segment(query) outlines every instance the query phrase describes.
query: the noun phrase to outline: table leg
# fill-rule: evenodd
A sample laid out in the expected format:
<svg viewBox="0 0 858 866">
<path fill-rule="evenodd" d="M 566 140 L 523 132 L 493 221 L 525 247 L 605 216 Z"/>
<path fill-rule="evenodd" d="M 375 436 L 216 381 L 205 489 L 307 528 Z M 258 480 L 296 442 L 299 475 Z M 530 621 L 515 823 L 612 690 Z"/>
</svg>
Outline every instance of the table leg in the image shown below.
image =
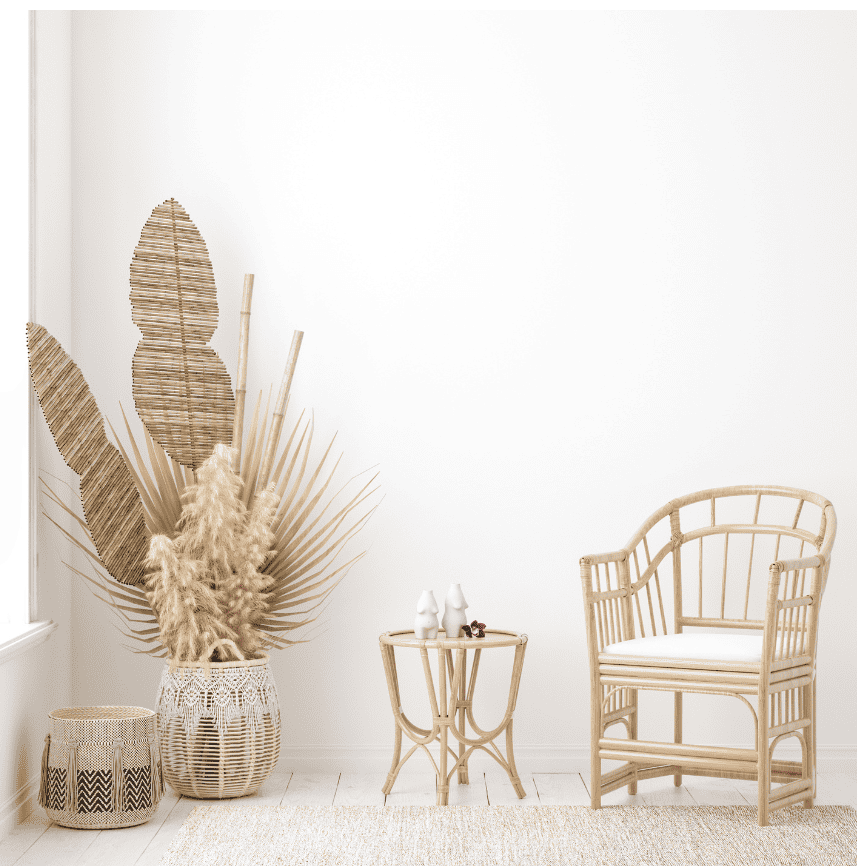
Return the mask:
<svg viewBox="0 0 858 866">
<path fill-rule="evenodd" d="M 473 714 L 473 697 L 481 652 L 480 648 L 475 650 L 473 667 L 467 689 L 466 712 L 470 726 L 478 736 L 478 740 L 465 740 L 465 745 L 487 748 L 488 745 L 495 751 L 491 752 L 506 771 L 519 799 L 523 799 L 526 795 L 515 765 L 513 746 L 512 721 L 518 693 L 526 643 L 523 643 L 516 647 L 507 708 L 503 720 L 493 731 L 485 731 L 476 724 Z M 494 740 L 506 731 L 506 760 Z"/>
<path fill-rule="evenodd" d="M 390 794 L 397 775 L 397 769 L 400 761 L 402 740 L 402 731 L 399 723 L 395 720 L 395 736 L 393 760 L 385 783 L 382 790 L 385 795 Z"/>
<path fill-rule="evenodd" d="M 465 735 L 465 722 L 466 714 L 464 702 L 466 698 L 467 650 L 462 649 L 457 652 L 457 666 L 461 667 L 458 698 L 459 702 L 459 720 L 458 729 L 463 738 Z M 469 778 L 467 762 L 463 760 L 459 767 L 458 774 L 458 784 L 469 784 Z M 465 743 L 459 741 L 459 760 L 463 759 L 466 749 Z"/>
<path fill-rule="evenodd" d="M 439 648 L 438 655 L 439 695 L 439 715 L 440 729 L 439 733 L 440 749 L 437 785 L 437 805 L 448 805 L 449 797 L 449 787 L 447 776 L 448 739 L 450 718 L 447 700 L 447 669 L 446 652 Z"/>
<path fill-rule="evenodd" d="M 513 749 L 513 715 L 516 704 L 523 664 L 526 642 L 516 647 L 510 691 L 509 703 L 507 712 L 508 718 L 506 730 L 506 747 L 509 777 L 520 800 L 526 796 L 523 786 L 519 778 L 515 764 Z"/>
<path fill-rule="evenodd" d="M 514 759 L 513 746 L 513 725 L 511 717 L 506 728 L 506 755 L 508 766 L 507 770 L 510 780 L 519 799 L 525 798 L 526 794 L 524 788 L 518 775 Z"/>
<path fill-rule="evenodd" d="M 395 728 L 394 753 L 390 770 L 382 790 L 385 795 L 390 794 L 398 773 L 401 753 L 402 737 L 402 729 L 398 714 L 401 709 L 401 701 L 393 647 L 381 644 L 380 646 L 386 677 L 391 705 L 393 711 Z"/>
</svg>

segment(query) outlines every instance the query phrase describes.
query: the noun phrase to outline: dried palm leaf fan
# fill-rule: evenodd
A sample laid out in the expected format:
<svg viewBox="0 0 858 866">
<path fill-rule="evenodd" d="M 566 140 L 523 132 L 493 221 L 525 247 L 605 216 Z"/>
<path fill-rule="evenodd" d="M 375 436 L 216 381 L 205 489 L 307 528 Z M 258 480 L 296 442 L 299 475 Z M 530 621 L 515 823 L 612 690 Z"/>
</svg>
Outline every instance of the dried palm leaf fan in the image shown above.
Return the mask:
<svg viewBox="0 0 858 866">
<path fill-rule="evenodd" d="M 261 391 L 247 432 L 243 429 L 253 276 L 246 274 L 242 302 L 236 397 L 223 362 L 207 344 L 216 327 L 218 310 L 212 268 L 203 239 L 180 204 L 171 198 L 155 208 L 145 225 L 131 265 L 132 316 L 143 335 L 133 360 L 133 397 L 145 429 L 140 444 L 123 414 L 127 448 L 111 425 L 119 452 L 106 439 L 99 412 L 79 370 L 42 326 L 28 324 L 31 374 L 45 415 L 65 460 L 80 474 L 86 521 L 42 479 L 46 497 L 71 515 L 86 535 L 82 539 L 53 523 L 90 558 L 90 573 L 70 566 L 118 616 L 120 630 L 137 644 L 135 651 L 186 662 L 165 637 L 165 615 L 159 620 L 153 586 L 171 550 L 188 559 L 174 578 L 207 582 L 212 595 L 184 597 L 184 604 L 208 616 L 209 628 L 182 645 L 190 655 L 210 636 L 223 648 L 237 638 L 255 651 L 298 643 L 289 633 L 314 621 L 324 600 L 363 552 L 342 563 L 340 553 L 371 516 L 374 476 L 361 486 L 354 478 L 338 489 L 331 487 L 339 460 L 331 466 L 332 439 L 320 458 L 312 457 L 313 421 L 300 416 L 281 445 L 286 406 L 303 334 L 296 330 L 276 402 L 269 418 L 270 397 L 263 410 Z M 204 516 L 194 525 L 206 496 L 205 466 L 218 464 L 215 485 L 233 485 L 236 537 L 245 539 L 249 560 L 211 577 L 189 538 L 212 523 Z M 253 582 L 256 595 L 242 624 L 229 594 L 243 587 L 241 575 Z"/>
</svg>

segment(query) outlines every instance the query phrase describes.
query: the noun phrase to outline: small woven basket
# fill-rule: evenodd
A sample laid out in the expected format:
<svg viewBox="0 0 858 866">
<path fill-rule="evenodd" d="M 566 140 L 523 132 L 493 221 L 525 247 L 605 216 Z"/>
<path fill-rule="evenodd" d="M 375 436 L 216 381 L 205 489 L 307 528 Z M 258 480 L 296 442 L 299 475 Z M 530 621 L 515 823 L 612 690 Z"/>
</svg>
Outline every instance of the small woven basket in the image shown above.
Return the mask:
<svg viewBox="0 0 858 866">
<path fill-rule="evenodd" d="M 92 829 L 106 829 L 132 826 L 146 822 L 154 815 L 164 790 L 156 731 L 156 713 L 144 707 L 73 707 L 58 709 L 49 713 L 50 732 L 46 738 L 42 762 L 38 803 L 45 808 L 50 819 L 63 826 Z"/>
<path fill-rule="evenodd" d="M 262 654 L 260 658 L 229 662 L 192 662 L 166 663 L 157 698 L 158 726 L 165 781 L 179 794 L 202 799 L 218 799 L 239 797 L 254 794 L 275 768 L 280 752 L 280 715 L 278 698 L 267 654 Z"/>
</svg>

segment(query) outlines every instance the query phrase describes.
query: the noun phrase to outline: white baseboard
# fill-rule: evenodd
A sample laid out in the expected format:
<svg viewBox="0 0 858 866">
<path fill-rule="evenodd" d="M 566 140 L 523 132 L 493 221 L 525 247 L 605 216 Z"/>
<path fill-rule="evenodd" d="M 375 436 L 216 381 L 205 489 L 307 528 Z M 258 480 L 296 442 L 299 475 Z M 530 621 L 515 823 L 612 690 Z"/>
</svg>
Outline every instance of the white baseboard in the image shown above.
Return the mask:
<svg viewBox="0 0 858 866">
<path fill-rule="evenodd" d="M 22 786 L 18 790 L 8 801 L 0 806 L 0 838 L 5 837 L 20 823 L 26 819 L 37 807 L 38 792 L 40 781 L 40 771 Z"/>
<path fill-rule="evenodd" d="M 389 770 L 393 754 L 391 745 L 343 746 L 325 746 L 321 745 L 291 746 L 283 743 L 278 765 L 280 769 L 300 772 L 386 774 Z M 515 745 L 515 757 L 518 773 L 582 773 L 589 775 L 589 746 L 581 745 L 555 746 Z M 818 772 L 856 774 L 856 745 L 817 745 Z M 402 769 L 403 773 L 432 771 L 432 766 L 425 754 L 415 754 Z M 473 753 L 470 763 L 471 768 L 480 771 L 500 768 L 496 762 L 482 751 Z M 801 760 L 801 749 L 798 743 L 784 742 L 777 747 L 777 757 L 786 760 Z M 411 743 L 403 742 L 403 756 Z M 753 748 L 751 744 L 742 748 Z"/>
</svg>

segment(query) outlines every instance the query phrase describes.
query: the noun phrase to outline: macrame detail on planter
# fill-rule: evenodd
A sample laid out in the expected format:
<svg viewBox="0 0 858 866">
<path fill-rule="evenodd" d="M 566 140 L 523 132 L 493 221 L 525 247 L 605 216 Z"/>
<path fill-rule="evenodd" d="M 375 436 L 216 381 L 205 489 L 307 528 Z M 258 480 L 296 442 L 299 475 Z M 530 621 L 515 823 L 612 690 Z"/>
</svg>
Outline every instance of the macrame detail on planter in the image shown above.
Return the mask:
<svg viewBox="0 0 858 866">
<path fill-rule="evenodd" d="M 201 667 L 178 667 L 172 670 L 167 666 L 163 672 L 159 686 L 157 702 L 161 723 L 180 720 L 186 733 L 191 734 L 197 729 L 202 718 L 212 719 L 219 734 L 223 735 L 232 721 L 246 717 L 250 733 L 255 733 L 263 726 L 263 715 L 276 716 L 279 712 L 276 689 L 268 665 L 220 669 L 216 662 L 208 671 Z"/>
</svg>

